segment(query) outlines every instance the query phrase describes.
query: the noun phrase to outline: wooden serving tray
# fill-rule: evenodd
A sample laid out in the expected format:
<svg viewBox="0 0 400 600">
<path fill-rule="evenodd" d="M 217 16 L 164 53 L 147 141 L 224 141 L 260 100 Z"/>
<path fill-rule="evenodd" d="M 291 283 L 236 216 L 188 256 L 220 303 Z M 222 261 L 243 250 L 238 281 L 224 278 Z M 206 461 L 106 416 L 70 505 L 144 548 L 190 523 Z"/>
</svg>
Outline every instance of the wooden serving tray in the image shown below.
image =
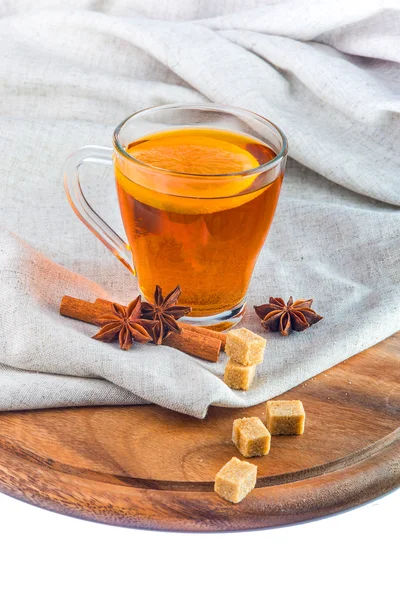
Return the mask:
<svg viewBox="0 0 400 600">
<path fill-rule="evenodd" d="M 0 414 L 0 491 L 33 504 L 65 514 L 106 523 L 131 527 L 188 531 L 220 531 L 250 529 L 293 523 L 327 515 L 364 503 L 400 485 L 400 333 L 282 395 L 281 399 L 301 399 L 306 411 L 306 429 L 303 436 L 273 437 L 269 456 L 249 460 L 258 466 L 257 488 L 239 505 L 231 505 L 212 492 L 215 473 L 233 456 L 241 456 L 230 441 L 233 420 L 238 417 L 255 415 L 265 419 L 265 403 L 250 409 L 233 410 L 211 407 L 207 418 L 203 421 L 153 406 L 79 408 L 7 413 Z"/>
</svg>

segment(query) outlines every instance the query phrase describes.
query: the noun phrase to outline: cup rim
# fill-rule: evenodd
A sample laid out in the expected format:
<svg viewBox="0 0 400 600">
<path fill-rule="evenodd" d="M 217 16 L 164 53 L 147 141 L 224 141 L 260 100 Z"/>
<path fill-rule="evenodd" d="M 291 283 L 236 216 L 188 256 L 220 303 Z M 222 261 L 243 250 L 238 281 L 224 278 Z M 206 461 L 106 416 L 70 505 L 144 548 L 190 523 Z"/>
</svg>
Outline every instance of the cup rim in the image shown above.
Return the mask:
<svg viewBox="0 0 400 600">
<path fill-rule="evenodd" d="M 174 103 L 170 104 L 157 105 L 137 111 L 126 118 L 115 128 L 113 135 L 113 143 L 115 150 L 130 161 L 142 167 L 159 172 L 191 178 L 202 178 L 207 179 L 257 175 L 269 170 L 281 161 L 288 154 L 288 144 L 287 137 L 280 128 L 267 118 L 253 111 L 237 107 L 222 104 L 210 103 Z M 129 154 L 123 147 L 119 139 L 119 134 L 126 123 L 132 118 L 144 113 L 148 113 L 171 109 L 186 109 L 196 110 L 207 109 L 215 112 L 220 111 L 243 114 L 254 118 L 264 124 L 267 123 L 277 132 L 281 139 L 282 147 L 279 153 L 271 160 L 254 168 L 236 172 L 215 174 L 208 174 L 191 173 L 176 171 L 155 166 L 141 161 Z"/>
</svg>

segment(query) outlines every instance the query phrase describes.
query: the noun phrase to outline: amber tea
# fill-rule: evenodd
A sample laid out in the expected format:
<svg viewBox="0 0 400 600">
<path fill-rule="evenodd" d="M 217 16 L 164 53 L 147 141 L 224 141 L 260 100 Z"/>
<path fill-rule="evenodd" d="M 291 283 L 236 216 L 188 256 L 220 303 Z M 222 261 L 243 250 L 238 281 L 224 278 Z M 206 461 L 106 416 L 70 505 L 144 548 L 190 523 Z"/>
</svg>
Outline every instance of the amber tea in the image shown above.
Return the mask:
<svg viewBox="0 0 400 600">
<path fill-rule="evenodd" d="M 182 104 L 157 106 L 139 111 L 125 119 L 114 131 L 113 148 L 90 146 L 81 148 L 69 157 L 64 169 L 65 189 L 71 206 L 82 221 L 132 273 L 137 275 L 142 293 L 150 302 L 157 284 L 167 293 L 179 284 L 183 291 L 180 302 L 193 308 L 189 318 L 194 324 L 226 328 L 238 322 L 244 311 L 246 293 L 256 261 L 273 219 L 286 163 L 287 142 L 283 133 L 264 117 L 242 109 L 209 103 L 188 105 Z M 120 211 L 127 239 L 121 238 L 90 205 L 83 193 L 78 170 L 87 162 L 114 165 Z"/>
<path fill-rule="evenodd" d="M 239 133 L 215 129 L 190 128 L 166 131 L 150 135 L 131 143 L 127 148 L 127 153 L 141 163 L 158 168 L 157 192 L 154 183 L 154 172 L 132 167 L 129 173 L 116 162 L 116 180 L 122 218 L 131 249 L 140 287 L 145 297 L 151 299 L 156 284 L 169 291 L 179 283 L 183 291 L 181 302 L 193 307 L 191 316 L 204 316 L 224 312 L 241 303 L 245 296 L 256 260 L 272 222 L 281 186 L 282 175 L 261 188 L 257 188 L 257 173 L 249 177 L 248 172 L 274 159 L 277 153 L 258 140 Z M 216 175 L 233 174 L 220 181 L 197 178 L 190 182 L 192 175 Z M 168 172 L 178 173 L 172 185 L 167 176 Z M 165 189 L 162 184 L 163 170 L 166 174 Z"/>
</svg>

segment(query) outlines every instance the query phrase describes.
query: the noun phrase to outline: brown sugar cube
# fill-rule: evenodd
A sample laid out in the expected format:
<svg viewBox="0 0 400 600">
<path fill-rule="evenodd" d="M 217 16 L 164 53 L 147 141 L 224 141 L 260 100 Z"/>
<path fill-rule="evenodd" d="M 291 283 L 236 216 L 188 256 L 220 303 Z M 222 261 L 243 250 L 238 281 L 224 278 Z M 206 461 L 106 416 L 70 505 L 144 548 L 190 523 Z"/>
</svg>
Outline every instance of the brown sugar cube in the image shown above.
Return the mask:
<svg viewBox="0 0 400 600">
<path fill-rule="evenodd" d="M 229 331 L 226 335 L 226 342 L 225 351 L 228 356 L 236 362 L 246 366 L 254 365 L 262 363 L 264 356 L 264 352 L 266 344 L 266 340 L 262 337 L 244 328 L 240 328 L 235 330 Z"/>
<path fill-rule="evenodd" d="M 216 475 L 214 489 L 217 494 L 226 500 L 233 503 L 238 503 L 244 499 L 251 490 L 255 487 L 257 474 L 257 467 L 254 465 L 245 461 L 242 461 L 234 457 L 227 463 L 226 463 Z"/>
<path fill-rule="evenodd" d="M 305 421 L 305 412 L 301 401 L 268 401 L 266 404 L 266 424 L 268 429 L 272 435 L 298 435 L 303 434 Z"/>
<path fill-rule="evenodd" d="M 268 454 L 270 449 L 271 436 L 268 430 L 258 417 L 250 417 L 233 420 L 232 440 L 244 457 L 251 457 L 262 456 Z"/>
<path fill-rule="evenodd" d="M 227 385 L 233 389 L 242 390 L 248 390 L 252 383 L 255 375 L 256 367 L 255 365 L 251 366 L 244 366 L 230 359 L 227 364 L 225 368 L 224 377 L 224 381 Z"/>
</svg>

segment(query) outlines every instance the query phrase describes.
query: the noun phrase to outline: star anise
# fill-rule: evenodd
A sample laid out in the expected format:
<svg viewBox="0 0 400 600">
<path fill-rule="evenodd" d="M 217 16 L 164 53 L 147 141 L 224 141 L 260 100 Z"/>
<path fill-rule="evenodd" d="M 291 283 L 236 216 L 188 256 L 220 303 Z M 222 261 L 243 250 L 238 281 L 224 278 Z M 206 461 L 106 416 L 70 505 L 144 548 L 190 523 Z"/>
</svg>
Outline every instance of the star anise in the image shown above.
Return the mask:
<svg viewBox="0 0 400 600">
<path fill-rule="evenodd" d="M 190 312 L 191 308 L 187 306 L 182 306 L 176 304 L 181 294 L 181 289 L 179 285 L 164 298 L 162 294 L 162 289 L 157 284 L 154 295 L 154 304 L 147 302 L 142 302 L 142 315 L 143 319 L 151 319 L 156 322 L 151 332 L 154 343 L 160 345 L 170 332 L 181 333 L 181 328 L 176 321 Z"/>
<path fill-rule="evenodd" d="M 154 326 L 153 322 L 141 318 L 141 311 L 142 305 L 140 295 L 126 307 L 113 302 L 110 312 L 104 313 L 97 323 L 103 326 L 98 333 L 92 338 L 94 339 L 106 342 L 113 342 L 118 336 L 120 347 L 124 350 L 128 350 L 132 345 L 134 341 L 141 343 L 146 343 L 152 340 L 148 330 Z"/>
<path fill-rule="evenodd" d="M 272 331 L 279 331 L 282 335 L 287 336 L 291 330 L 298 331 L 302 331 L 321 320 L 323 317 L 317 314 L 311 307 L 313 300 L 309 300 L 301 299 L 294 301 L 291 295 L 286 305 L 282 298 L 276 298 L 270 297 L 269 303 L 254 307 L 257 314 L 262 320 L 261 324 L 266 329 Z"/>
</svg>

